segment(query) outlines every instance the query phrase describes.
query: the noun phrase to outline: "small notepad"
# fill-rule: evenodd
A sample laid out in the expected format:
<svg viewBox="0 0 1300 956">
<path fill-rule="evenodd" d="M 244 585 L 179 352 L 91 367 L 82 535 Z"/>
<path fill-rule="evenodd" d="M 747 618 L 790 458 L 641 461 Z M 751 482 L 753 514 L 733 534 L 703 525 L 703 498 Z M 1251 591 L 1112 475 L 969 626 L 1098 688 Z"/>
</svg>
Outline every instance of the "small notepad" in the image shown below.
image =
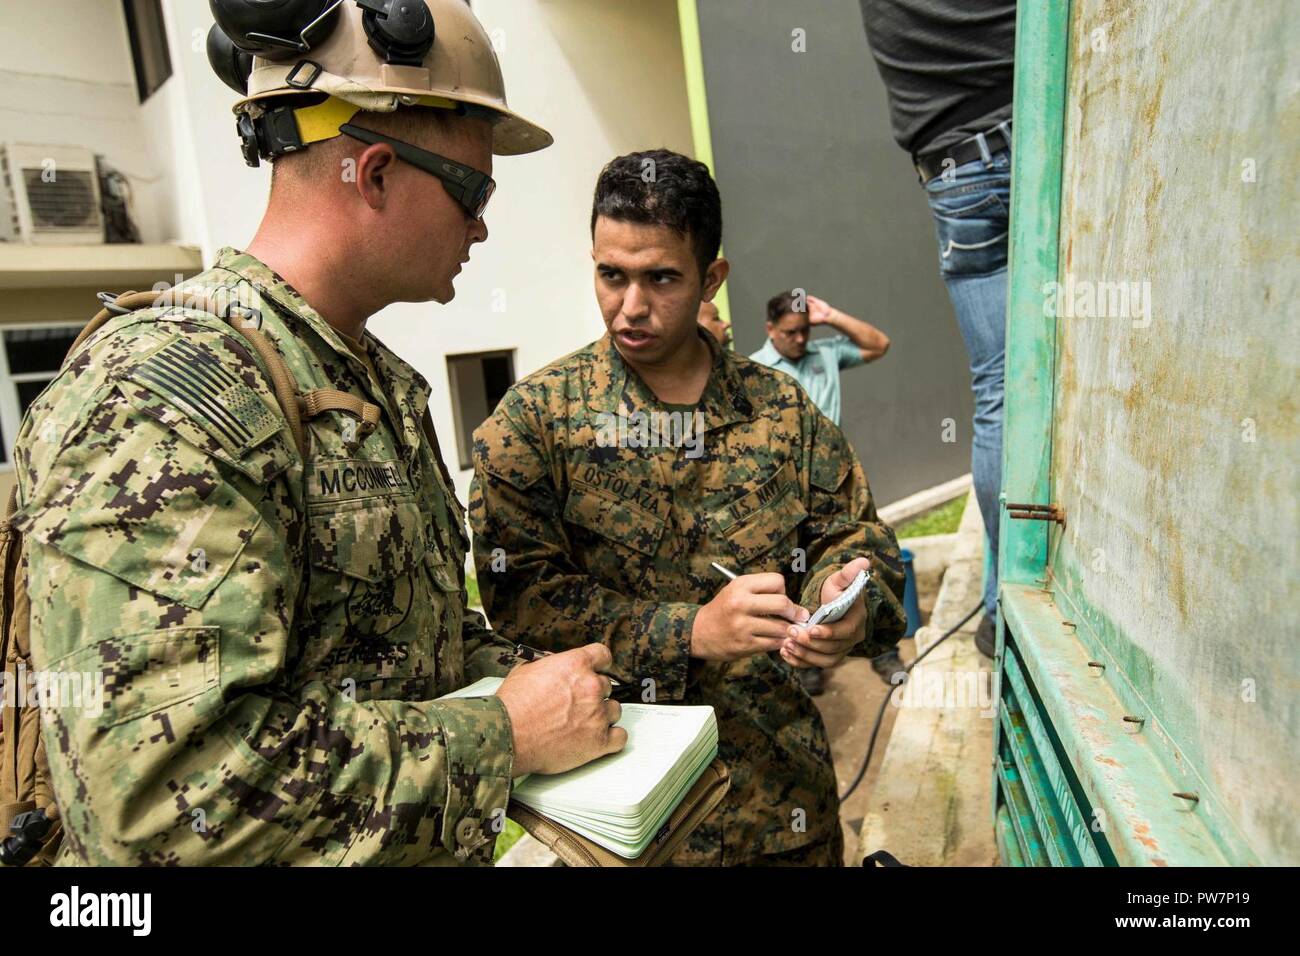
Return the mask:
<svg viewBox="0 0 1300 956">
<path fill-rule="evenodd" d="M 618 725 L 629 733 L 625 749 L 559 775 L 534 774 L 516 780 L 511 798 L 617 854 L 630 859 L 639 856 L 718 752 L 717 721 L 712 707 L 635 704 L 624 704 Z M 487 696 L 495 692 L 503 678 L 485 678 L 440 699 Z"/>
</svg>

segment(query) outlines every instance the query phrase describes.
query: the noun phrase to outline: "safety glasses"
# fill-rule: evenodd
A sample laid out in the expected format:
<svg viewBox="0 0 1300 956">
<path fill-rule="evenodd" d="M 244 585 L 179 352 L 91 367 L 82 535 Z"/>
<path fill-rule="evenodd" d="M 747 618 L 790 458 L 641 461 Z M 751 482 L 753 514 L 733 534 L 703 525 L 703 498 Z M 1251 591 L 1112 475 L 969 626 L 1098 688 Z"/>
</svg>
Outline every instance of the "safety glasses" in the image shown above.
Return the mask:
<svg viewBox="0 0 1300 956">
<path fill-rule="evenodd" d="M 495 180 L 484 173 L 417 146 L 347 123 L 339 127 L 340 132 L 368 144 L 384 143 L 392 147 L 400 159 L 438 178 L 450 196 L 460 204 L 472 219 L 481 219 L 488 203 L 496 188 Z"/>
</svg>

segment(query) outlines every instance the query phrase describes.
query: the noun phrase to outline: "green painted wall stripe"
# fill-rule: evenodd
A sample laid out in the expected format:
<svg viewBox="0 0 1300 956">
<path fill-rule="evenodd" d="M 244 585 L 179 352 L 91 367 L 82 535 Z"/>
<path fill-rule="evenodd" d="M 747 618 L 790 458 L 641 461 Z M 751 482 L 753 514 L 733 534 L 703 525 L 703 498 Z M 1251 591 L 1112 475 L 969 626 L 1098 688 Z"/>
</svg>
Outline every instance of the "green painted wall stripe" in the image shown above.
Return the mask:
<svg viewBox="0 0 1300 956">
<path fill-rule="evenodd" d="M 695 158 L 706 165 L 716 177 L 707 100 L 707 91 L 703 66 L 702 44 L 696 0 L 678 0 L 679 27 L 680 31 L 692 135 Z M 723 283 L 714 301 L 721 317 L 728 325 L 732 322 L 727 284 Z"/>
</svg>

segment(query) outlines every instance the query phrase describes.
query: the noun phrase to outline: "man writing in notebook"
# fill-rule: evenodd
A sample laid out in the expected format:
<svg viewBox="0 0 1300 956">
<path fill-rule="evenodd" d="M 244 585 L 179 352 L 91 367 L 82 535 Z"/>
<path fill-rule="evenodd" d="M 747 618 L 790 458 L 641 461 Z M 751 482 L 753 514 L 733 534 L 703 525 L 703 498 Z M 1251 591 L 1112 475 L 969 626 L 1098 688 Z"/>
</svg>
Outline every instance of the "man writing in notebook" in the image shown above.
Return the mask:
<svg viewBox="0 0 1300 956">
<path fill-rule="evenodd" d="M 686 865 L 840 865 L 842 854 L 835 775 L 824 725 L 794 673 L 892 645 L 903 629 L 902 568 L 894 535 L 877 517 L 864 472 L 840 430 L 822 415 L 794 379 L 721 348 L 696 320 L 701 300 L 712 300 L 730 267 L 719 257 L 722 207 L 707 167 L 675 153 L 659 150 L 620 157 L 606 166 L 598 180 L 592 216 L 596 298 L 608 330 L 606 336 L 517 383 L 475 434 L 475 478 L 469 504 L 481 593 L 493 625 L 506 636 L 560 650 L 600 639 L 613 653 L 611 673 L 639 701 L 712 705 L 719 721 L 719 752 L 734 781 L 721 807 L 673 858 Z M 835 624 L 801 628 L 811 609 L 834 598 L 868 567 L 872 575 L 862 598 Z M 713 561 L 740 575 L 729 582 L 710 566 Z"/>
</svg>

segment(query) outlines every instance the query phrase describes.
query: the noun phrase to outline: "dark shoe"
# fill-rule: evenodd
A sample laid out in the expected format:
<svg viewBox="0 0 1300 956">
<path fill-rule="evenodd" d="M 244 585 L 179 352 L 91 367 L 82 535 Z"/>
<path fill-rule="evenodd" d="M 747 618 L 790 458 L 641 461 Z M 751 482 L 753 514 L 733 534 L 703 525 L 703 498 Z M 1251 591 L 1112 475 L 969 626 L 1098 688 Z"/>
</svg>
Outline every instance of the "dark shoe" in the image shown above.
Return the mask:
<svg viewBox="0 0 1300 956">
<path fill-rule="evenodd" d="M 994 617 L 986 612 L 975 632 L 974 641 L 976 646 L 984 656 L 991 658 L 995 657 L 996 641 L 996 631 Z"/>
<path fill-rule="evenodd" d="M 797 672 L 801 685 L 810 696 L 819 696 L 824 692 L 825 680 L 823 671 L 818 668 L 799 669 Z"/>
<path fill-rule="evenodd" d="M 893 679 L 895 674 L 904 670 L 903 662 L 896 647 L 871 659 L 871 666 L 884 682 L 888 684 L 893 684 Z"/>
</svg>

